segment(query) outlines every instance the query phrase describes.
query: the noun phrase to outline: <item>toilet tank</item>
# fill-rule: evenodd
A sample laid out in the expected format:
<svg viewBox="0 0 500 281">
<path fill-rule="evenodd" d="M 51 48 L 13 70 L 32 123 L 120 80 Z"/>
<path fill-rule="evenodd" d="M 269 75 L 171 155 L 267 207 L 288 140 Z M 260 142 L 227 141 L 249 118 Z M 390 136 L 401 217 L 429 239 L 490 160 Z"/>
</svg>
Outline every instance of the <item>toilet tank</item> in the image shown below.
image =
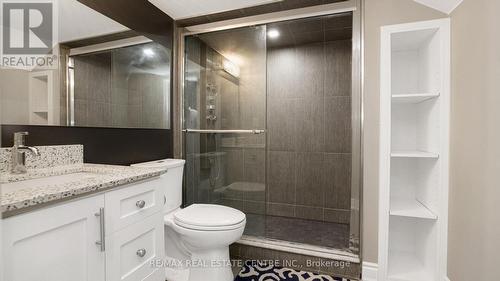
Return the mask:
<svg viewBox="0 0 500 281">
<path fill-rule="evenodd" d="M 182 188 L 183 172 L 185 160 L 181 159 L 165 159 L 148 162 L 135 164 L 131 165 L 132 167 L 145 168 L 154 168 L 167 169 L 167 172 L 160 176 L 160 181 L 162 181 L 162 192 L 164 195 L 165 200 L 164 213 L 166 214 L 175 210 L 182 205 Z"/>
</svg>

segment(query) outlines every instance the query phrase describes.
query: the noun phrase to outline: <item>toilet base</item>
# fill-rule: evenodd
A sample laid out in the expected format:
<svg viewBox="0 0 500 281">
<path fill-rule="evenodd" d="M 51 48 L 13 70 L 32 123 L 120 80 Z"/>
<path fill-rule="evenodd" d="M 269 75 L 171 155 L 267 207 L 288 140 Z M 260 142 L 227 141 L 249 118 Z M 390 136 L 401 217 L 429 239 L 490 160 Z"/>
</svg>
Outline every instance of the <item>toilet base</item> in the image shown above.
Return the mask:
<svg viewBox="0 0 500 281">
<path fill-rule="evenodd" d="M 222 247 L 224 248 L 212 249 L 209 251 L 193 253 L 191 257 L 192 265 L 190 272 L 188 281 L 233 281 L 234 279 L 228 247 Z"/>
</svg>

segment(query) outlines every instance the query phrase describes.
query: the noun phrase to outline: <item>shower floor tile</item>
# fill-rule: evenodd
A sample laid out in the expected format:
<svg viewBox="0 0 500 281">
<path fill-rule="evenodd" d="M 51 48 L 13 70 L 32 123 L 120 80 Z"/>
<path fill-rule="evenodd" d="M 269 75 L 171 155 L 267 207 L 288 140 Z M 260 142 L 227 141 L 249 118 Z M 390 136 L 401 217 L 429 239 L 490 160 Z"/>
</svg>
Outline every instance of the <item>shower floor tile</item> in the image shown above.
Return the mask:
<svg viewBox="0 0 500 281">
<path fill-rule="evenodd" d="M 247 214 L 247 225 L 245 231 L 245 235 L 286 241 L 344 250 L 349 248 L 349 225 L 327 222 L 311 220 L 307 220 L 296 218 Z"/>
</svg>

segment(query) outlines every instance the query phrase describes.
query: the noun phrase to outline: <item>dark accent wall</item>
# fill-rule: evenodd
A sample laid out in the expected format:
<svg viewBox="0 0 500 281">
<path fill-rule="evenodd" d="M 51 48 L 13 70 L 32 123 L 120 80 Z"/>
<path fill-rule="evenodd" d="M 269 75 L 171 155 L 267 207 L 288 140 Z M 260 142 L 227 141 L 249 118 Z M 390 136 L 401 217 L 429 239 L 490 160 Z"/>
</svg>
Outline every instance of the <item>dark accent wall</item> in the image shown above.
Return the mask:
<svg viewBox="0 0 500 281">
<path fill-rule="evenodd" d="M 132 30 L 128 30 L 126 31 L 104 35 L 88 38 L 86 38 L 78 40 L 67 42 L 61 43 L 68 48 L 77 48 L 86 46 L 91 45 L 99 44 L 107 42 L 125 39 L 133 37 L 140 36 L 140 34 Z"/>
<path fill-rule="evenodd" d="M 147 0 L 77 0 L 81 3 L 133 30 L 139 34 L 147 37 L 154 41 L 163 45 L 168 48 L 172 49 L 174 26 L 174 20 Z"/>
<path fill-rule="evenodd" d="M 80 144 L 84 144 L 84 162 L 89 163 L 121 165 L 128 165 L 134 163 L 144 162 L 158 159 L 171 158 L 173 155 L 172 135 L 171 130 L 157 129 L 93 128 L 95 127 L 68 127 L 46 126 L 22 125 L 1 125 L 1 143 L 2 147 L 9 147 L 13 145 L 13 132 L 28 131 L 30 135 L 27 138 L 27 145 L 34 146 L 49 145 Z"/>
</svg>

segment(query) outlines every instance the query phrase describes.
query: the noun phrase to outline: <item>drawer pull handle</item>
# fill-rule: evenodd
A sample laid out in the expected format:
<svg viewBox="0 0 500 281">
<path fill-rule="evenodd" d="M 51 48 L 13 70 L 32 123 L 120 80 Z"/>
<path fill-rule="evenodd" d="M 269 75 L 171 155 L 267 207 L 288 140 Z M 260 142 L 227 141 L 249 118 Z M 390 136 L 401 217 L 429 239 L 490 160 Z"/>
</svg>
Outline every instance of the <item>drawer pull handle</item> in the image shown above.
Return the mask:
<svg viewBox="0 0 500 281">
<path fill-rule="evenodd" d="M 140 200 L 136 202 L 136 206 L 141 209 L 145 207 L 146 203 L 144 200 Z"/>
<path fill-rule="evenodd" d="M 146 250 L 144 249 L 139 249 L 139 251 L 138 249 L 136 253 L 137 255 L 137 256 L 141 257 L 141 258 L 145 256 L 146 254 Z"/>
</svg>

